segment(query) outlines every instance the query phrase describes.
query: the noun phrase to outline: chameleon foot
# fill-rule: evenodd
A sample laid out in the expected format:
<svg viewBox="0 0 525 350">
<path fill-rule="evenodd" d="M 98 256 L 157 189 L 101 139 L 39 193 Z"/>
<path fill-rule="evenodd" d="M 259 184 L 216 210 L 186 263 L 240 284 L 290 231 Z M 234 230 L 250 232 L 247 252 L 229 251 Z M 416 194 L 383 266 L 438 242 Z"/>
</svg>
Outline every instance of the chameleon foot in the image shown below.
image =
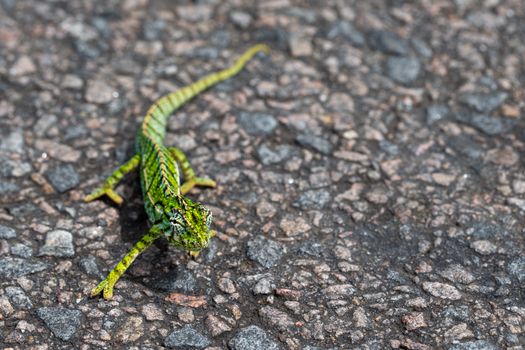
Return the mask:
<svg viewBox="0 0 525 350">
<path fill-rule="evenodd" d="M 163 233 L 162 228 L 156 225 L 152 227 L 148 233 L 144 235 L 126 255 L 109 273 L 106 278 L 99 283 L 91 292 L 92 297 L 96 296 L 102 293 L 103 298 L 107 300 L 111 299 L 113 295 L 113 287 L 122 275 L 139 255 L 152 244 L 154 240 L 158 238 Z"/>
<path fill-rule="evenodd" d="M 112 283 L 109 280 L 110 276 L 108 276 L 108 277 L 99 283 L 96 287 L 92 289 L 91 293 L 91 297 L 94 297 L 98 295 L 102 292 L 102 295 L 104 299 L 108 300 L 112 298 L 113 294 L 113 287 L 116 281 Z"/>
<path fill-rule="evenodd" d="M 119 205 L 123 203 L 123 198 L 115 192 L 112 188 L 102 187 L 101 187 L 85 197 L 84 200 L 85 202 L 89 202 L 94 200 L 104 195 L 106 195 L 114 202 Z"/>
<path fill-rule="evenodd" d="M 184 195 L 190 191 L 193 187 L 198 186 L 205 187 L 209 187 L 213 188 L 217 186 L 215 181 L 211 179 L 207 178 L 206 178 L 195 177 L 189 180 L 188 180 L 182 184 L 181 189 L 181 194 Z"/>
</svg>

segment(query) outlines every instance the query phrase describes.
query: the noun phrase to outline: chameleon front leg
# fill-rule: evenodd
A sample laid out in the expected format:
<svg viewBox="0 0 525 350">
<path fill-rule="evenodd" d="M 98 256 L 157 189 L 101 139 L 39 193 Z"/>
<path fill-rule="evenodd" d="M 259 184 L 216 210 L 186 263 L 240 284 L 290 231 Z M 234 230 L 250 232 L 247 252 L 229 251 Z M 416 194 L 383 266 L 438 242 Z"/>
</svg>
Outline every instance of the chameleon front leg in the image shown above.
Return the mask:
<svg viewBox="0 0 525 350">
<path fill-rule="evenodd" d="M 181 187 L 181 194 L 184 195 L 189 192 L 192 188 L 196 186 L 211 187 L 216 187 L 216 183 L 214 180 L 207 178 L 196 177 L 195 173 L 190 164 L 186 156 L 183 151 L 178 148 L 174 147 L 170 147 L 169 150 L 171 154 L 175 159 L 179 165 L 182 171 L 184 178 L 184 182 Z"/>
<path fill-rule="evenodd" d="M 113 295 L 113 288 L 114 286 L 121 276 L 139 255 L 152 244 L 154 240 L 158 238 L 161 234 L 161 230 L 155 226 L 153 226 L 148 233 L 141 238 L 129 252 L 110 272 L 105 279 L 98 284 L 91 292 L 91 296 L 94 297 L 102 292 L 103 298 L 107 300 L 111 299 Z"/>
<path fill-rule="evenodd" d="M 116 193 L 113 189 L 119 183 L 123 176 L 132 171 L 139 165 L 141 157 L 140 154 L 136 154 L 127 162 L 121 166 L 111 175 L 106 179 L 102 186 L 95 190 L 90 194 L 84 198 L 84 202 L 89 202 L 102 196 L 105 194 L 114 202 L 117 204 L 122 204 L 123 200 L 121 196 Z"/>
</svg>

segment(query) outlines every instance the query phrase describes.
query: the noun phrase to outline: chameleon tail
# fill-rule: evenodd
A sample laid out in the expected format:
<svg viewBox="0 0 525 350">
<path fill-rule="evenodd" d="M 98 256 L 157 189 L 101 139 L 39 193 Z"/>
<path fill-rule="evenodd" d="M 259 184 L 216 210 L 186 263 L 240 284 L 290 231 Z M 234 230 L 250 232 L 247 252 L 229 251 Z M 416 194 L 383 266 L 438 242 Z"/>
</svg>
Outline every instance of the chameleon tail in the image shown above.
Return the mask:
<svg viewBox="0 0 525 350">
<path fill-rule="evenodd" d="M 259 44 L 252 47 L 242 54 L 233 65 L 218 72 L 209 74 L 196 82 L 180 90 L 167 96 L 171 96 L 176 100 L 184 102 L 208 88 L 220 82 L 230 78 L 239 73 L 251 58 L 260 51 L 268 53 L 270 48 L 263 44 Z"/>
<path fill-rule="evenodd" d="M 180 106 L 206 89 L 220 82 L 228 79 L 239 73 L 253 56 L 259 52 L 269 52 L 269 47 L 261 43 L 250 48 L 241 55 L 233 65 L 216 73 L 212 73 L 200 79 L 196 82 L 180 89 L 164 97 L 165 98 L 171 100 L 172 105 L 176 108 Z"/>
<path fill-rule="evenodd" d="M 196 82 L 184 87 L 157 100 L 149 109 L 144 119 L 142 126 L 142 132 L 160 141 L 164 138 L 167 121 L 171 114 L 182 105 L 203 91 L 216 84 L 232 77 L 241 71 L 250 59 L 259 52 L 269 52 L 269 47 L 263 44 L 259 44 L 250 48 L 242 54 L 232 66 L 218 72 L 210 74 L 200 79 Z"/>
</svg>

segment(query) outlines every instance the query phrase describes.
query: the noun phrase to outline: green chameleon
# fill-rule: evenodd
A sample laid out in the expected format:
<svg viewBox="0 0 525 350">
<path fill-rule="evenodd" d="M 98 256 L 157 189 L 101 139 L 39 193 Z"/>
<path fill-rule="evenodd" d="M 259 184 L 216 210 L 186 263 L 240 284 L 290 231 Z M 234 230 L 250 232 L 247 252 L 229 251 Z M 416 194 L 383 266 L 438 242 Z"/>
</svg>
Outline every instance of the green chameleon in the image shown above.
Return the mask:
<svg viewBox="0 0 525 350">
<path fill-rule="evenodd" d="M 230 67 L 215 73 L 210 74 L 192 84 L 182 88 L 159 99 L 148 110 L 136 137 L 136 154 L 106 179 L 102 186 L 83 199 L 88 202 L 105 195 L 119 205 L 124 201 L 113 189 L 125 175 L 139 167 L 141 184 L 146 212 L 151 225 L 149 232 L 142 237 L 129 252 L 91 292 L 92 297 L 102 293 L 105 299 L 112 298 L 114 285 L 135 259 L 159 237 L 165 237 L 171 245 L 184 249 L 195 257 L 200 250 L 208 246 L 209 240 L 215 234 L 210 229 L 212 219 L 211 210 L 183 196 L 196 186 L 216 187 L 216 183 L 213 180 L 196 176 L 185 155 L 180 149 L 174 147 L 168 148 L 163 145 L 168 119 L 172 113 L 188 101 L 208 88 L 237 74 L 255 54 L 262 51 L 268 53 L 269 49 L 266 45 L 258 44 L 249 49 Z M 184 184 L 180 184 L 179 166 L 184 178 Z"/>
</svg>

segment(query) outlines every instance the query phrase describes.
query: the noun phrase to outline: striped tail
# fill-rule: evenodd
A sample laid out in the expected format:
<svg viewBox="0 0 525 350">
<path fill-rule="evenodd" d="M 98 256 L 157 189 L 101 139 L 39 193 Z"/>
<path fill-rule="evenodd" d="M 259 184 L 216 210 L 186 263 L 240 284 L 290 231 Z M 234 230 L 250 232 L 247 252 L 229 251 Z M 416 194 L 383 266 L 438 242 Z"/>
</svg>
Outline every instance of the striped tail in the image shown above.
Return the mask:
<svg viewBox="0 0 525 350">
<path fill-rule="evenodd" d="M 250 48 L 242 54 L 232 66 L 218 72 L 207 75 L 191 85 L 186 86 L 174 92 L 164 96 L 155 102 L 148 110 L 142 125 L 142 133 L 161 143 L 165 135 L 166 127 L 168 119 L 173 112 L 188 101 L 200 93 L 212 86 L 222 81 L 226 80 L 240 72 L 250 59 L 259 52 L 269 52 L 269 47 L 261 43 Z"/>
</svg>

